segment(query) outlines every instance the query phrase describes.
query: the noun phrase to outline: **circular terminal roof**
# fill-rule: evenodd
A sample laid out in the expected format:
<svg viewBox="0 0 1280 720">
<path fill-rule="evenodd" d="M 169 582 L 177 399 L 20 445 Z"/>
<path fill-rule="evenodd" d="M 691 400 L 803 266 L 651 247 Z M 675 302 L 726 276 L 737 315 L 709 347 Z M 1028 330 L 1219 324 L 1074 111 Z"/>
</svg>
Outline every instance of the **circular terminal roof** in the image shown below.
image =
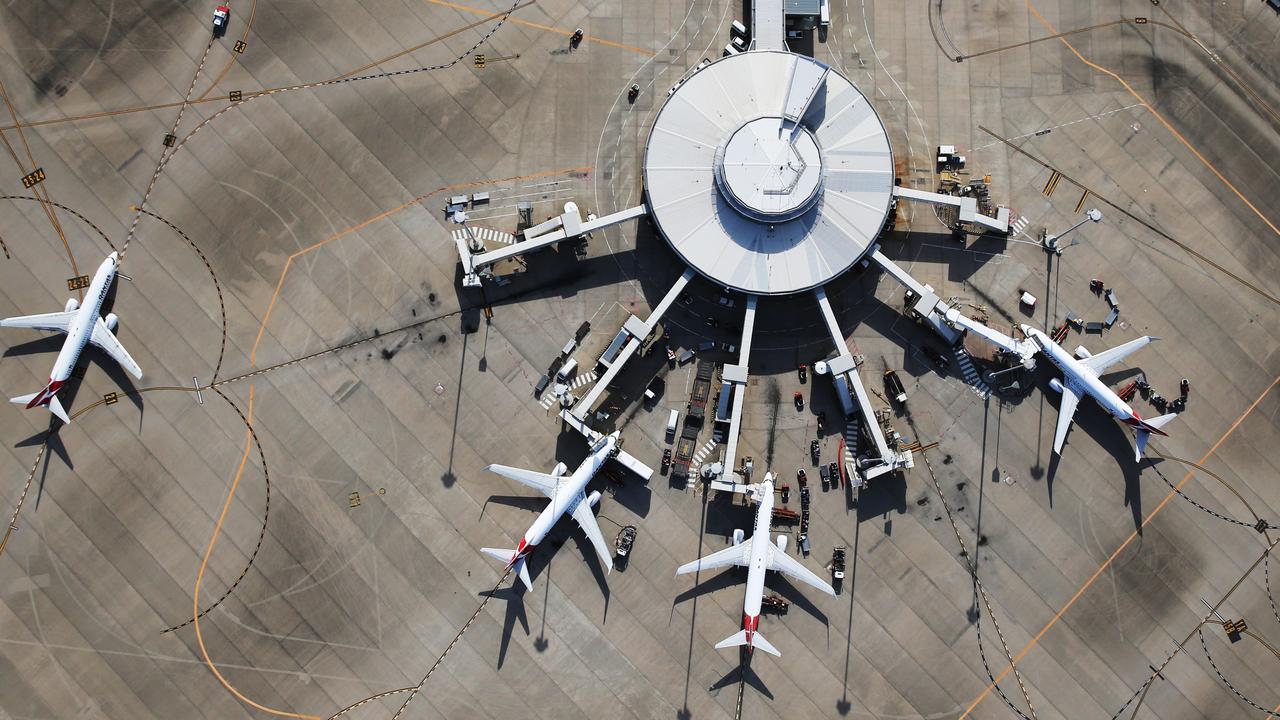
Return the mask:
<svg viewBox="0 0 1280 720">
<path fill-rule="evenodd" d="M 846 271 L 866 253 L 884 225 L 892 197 L 894 163 L 887 135 L 872 105 L 847 78 L 815 59 L 781 51 L 752 51 L 723 58 L 690 75 L 672 92 L 651 128 L 644 158 L 644 181 L 652 217 L 675 251 L 699 272 L 725 287 L 756 294 L 787 294 L 814 288 Z"/>
</svg>

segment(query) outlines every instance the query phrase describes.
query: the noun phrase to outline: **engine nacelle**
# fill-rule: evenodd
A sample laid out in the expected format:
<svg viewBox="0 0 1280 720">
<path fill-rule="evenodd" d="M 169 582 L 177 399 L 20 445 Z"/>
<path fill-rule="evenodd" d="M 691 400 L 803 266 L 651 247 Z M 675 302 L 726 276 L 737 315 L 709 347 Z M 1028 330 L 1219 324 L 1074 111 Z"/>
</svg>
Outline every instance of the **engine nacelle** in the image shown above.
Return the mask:
<svg viewBox="0 0 1280 720">
<path fill-rule="evenodd" d="M 589 506 L 594 507 L 599 503 L 601 497 L 601 493 L 597 490 L 592 492 L 586 499 Z"/>
<path fill-rule="evenodd" d="M 732 537 L 735 545 L 742 543 L 744 539 L 745 535 L 744 531 L 741 529 L 734 529 Z"/>
<path fill-rule="evenodd" d="M 1093 355 L 1082 345 L 1076 348 L 1074 352 L 1076 358 L 1081 360 L 1086 359 Z"/>
<path fill-rule="evenodd" d="M 788 540 L 788 536 L 782 534 L 776 535 L 776 545 L 780 551 L 785 553 L 787 548 Z"/>
<path fill-rule="evenodd" d="M 1050 388 L 1057 392 L 1062 393 L 1063 391 L 1063 386 L 1060 380 L 1054 378 L 1049 381 Z"/>
<path fill-rule="evenodd" d="M 72 312 L 78 309 L 79 303 L 76 298 L 68 298 L 68 299 L 65 305 L 65 312 Z"/>
<path fill-rule="evenodd" d="M 567 471 L 567 466 L 562 462 L 558 462 L 552 470 L 551 475 L 554 477 L 560 477 L 564 475 Z"/>
<path fill-rule="evenodd" d="M 118 326 L 119 320 L 118 316 L 114 313 L 108 313 L 104 319 L 105 324 L 110 331 L 115 332 Z"/>
</svg>

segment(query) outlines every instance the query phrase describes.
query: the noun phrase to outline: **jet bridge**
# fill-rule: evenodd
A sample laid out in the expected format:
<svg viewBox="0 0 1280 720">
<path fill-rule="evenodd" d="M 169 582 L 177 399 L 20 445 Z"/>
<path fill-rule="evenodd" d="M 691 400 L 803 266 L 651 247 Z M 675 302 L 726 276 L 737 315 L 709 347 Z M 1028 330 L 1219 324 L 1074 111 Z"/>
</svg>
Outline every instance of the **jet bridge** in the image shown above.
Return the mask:
<svg viewBox="0 0 1280 720">
<path fill-rule="evenodd" d="M 733 392 L 733 397 L 727 436 L 727 445 L 723 465 L 728 475 L 733 476 L 738 442 L 748 376 L 748 368 L 758 295 L 747 295 L 745 303 L 745 313 L 740 342 L 738 364 L 723 366 L 722 375 L 725 385 L 721 392 Z"/>
<path fill-rule="evenodd" d="M 837 351 L 837 357 L 827 361 L 828 369 L 836 385 L 837 395 L 846 416 L 859 412 L 879 454 L 880 464 L 866 468 L 862 474 L 867 480 L 902 467 L 914 467 L 911 451 L 899 452 L 889 447 L 871 404 L 869 395 L 860 378 L 855 361 L 849 351 L 824 289 L 820 287 L 814 291 L 822 313 Z"/>
<path fill-rule="evenodd" d="M 634 315 L 629 316 L 623 326 L 623 332 L 630 336 L 621 350 L 605 364 L 608 368 L 582 399 L 567 414 L 572 415 L 579 422 L 583 421 L 592 407 L 625 364 L 639 348 L 645 339 L 656 327 L 660 319 L 682 292 L 695 273 L 692 269 L 686 269 L 650 314 L 648 320 L 642 321 Z"/>
<path fill-rule="evenodd" d="M 895 186 L 892 193 L 897 197 L 937 205 L 954 207 L 958 209 L 960 222 L 975 223 L 995 232 L 1005 233 L 1009 232 L 1010 209 L 1002 206 L 997 209 L 997 218 L 992 218 L 978 212 L 977 199 L 972 197 L 963 197 L 912 189 L 902 186 Z"/>
<path fill-rule="evenodd" d="M 455 237 L 463 272 L 463 287 L 481 287 L 481 274 L 485 269 L 501 261 L 541 249 L 556 243 L 640 217 L 648 213 L 644 204 L 598 218 L 589 218 L 584 221 L 576 204 L 572 202 L 567 202 L 561 215 L 522 231 L 523 239 L 511 245 L 486 252 L 483 245 L 473 234 L 469 242 L 460 237 Z"/>
</svg>

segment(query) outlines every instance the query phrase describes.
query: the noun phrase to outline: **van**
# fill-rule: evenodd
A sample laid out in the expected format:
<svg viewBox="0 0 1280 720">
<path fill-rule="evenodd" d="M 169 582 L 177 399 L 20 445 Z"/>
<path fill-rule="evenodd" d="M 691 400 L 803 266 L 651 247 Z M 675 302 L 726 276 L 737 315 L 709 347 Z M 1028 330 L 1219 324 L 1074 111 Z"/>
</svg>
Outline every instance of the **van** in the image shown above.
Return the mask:
<svg viewBox="0 0 1280 720">
<path fill-rule="evenodd" d="M 829 0 L 820 0 L 820 26 L 827 27 L 830 23 L 830 13 Z"/>
<path fill-rule="evenodd" d="M 692 350 L 686 350 L 680 354 L 678 358 L 678 364 L 683 365 L 692 361 L 696 357 L 696 353 Z"/>
<path fill-rule="evenodd" d="M 747 36 L 747 29 L 741 21 L 736 20 L 731 23 L 731 33 L 744 38 Z"/>
<path fill-rule="evenodd" d="M 561 355 L 565 356 L 569 356 L 575 348 L 577 344 L 576 338 L 569 340 L 563 348 L 561 354 Z"/>
<path fill-rule="evenodd" d="M 710 340 L 706 340 L 701 342 L 697 348 L 701 351 L 709 351 L 715 348 L 716 344 L 715 342 Z"/>
<path fill-rule="evenodd" d="M 667 424 L 666 433 L 668 440 L 673 439 L 676 433 L 679 416 L 679 410 L 671 410 Z"/>
<path fill-rule="evenodd" d="M 576 359 L 570 358 L 561 366 L 556 375 L 557 380 L 562 382 L 568 379 L 573 374 L 577 367 L 577 363 Z"/>
<path fill-rule="evenodd" d="M 725 46 L 723 53 L 723 56 L 727 56 L 739 54 L 741 50 L 739 50 L 731 44 Z"/>
<path fill-rule="evenodd" d="M 543 374 L 536 384 L 534 390 L 534 397 L 537 398 L 543 393 L 550 382 L 550 376 Z"/>
</svg>

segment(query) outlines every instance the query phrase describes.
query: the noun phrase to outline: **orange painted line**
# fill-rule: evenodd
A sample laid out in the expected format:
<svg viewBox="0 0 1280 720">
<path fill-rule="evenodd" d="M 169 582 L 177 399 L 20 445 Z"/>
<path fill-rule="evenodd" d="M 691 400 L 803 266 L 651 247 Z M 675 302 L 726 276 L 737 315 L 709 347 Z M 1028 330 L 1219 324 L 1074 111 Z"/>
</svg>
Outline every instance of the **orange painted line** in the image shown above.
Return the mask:
<svg viewBox="0 0 1280 720">
<path fill-rule="evenodd" d="M 312 245 L 291 254 L 287 259 L 264 316 L 250 354 L 250 364 L 256 363 L 256 353 L 263 336 L 271 314 L 280 294 L 286 277 L 293 263 L 296 258 L 409 208 L 432 196 L 440 193 L 463 188 L 495 184 L 579 172 L 588 172 L 593 168 L 586 166 L 582 167 L 545 171 L 518 176 L 447 185 L 418 196 L 402 204 L 335 233 Z"/>
<path fill-rule="evenodd" d="M 1063 616 L 1095 581 L 1101 576 L 1116 558 L 1163 509 L 1192 476 L 1196 470 L 1192 469 L 1187 472 L 1177 485 L 1175 490 L 1170 491 L 1156 507 L 1144 519 L 1137 530 L 1133 531 L 1128 537 L 1075 593 L 1070 599 L 995 678 L 970 704 L 958 720 L 966 719 L 1012 669 L 1014 664 L 1022 660 L 1025 656 Z M 1212 456 L 1245 419 L 1280 382 L 1279 375 L 1231 425 L 1212 447 L 1201 458 L 1197 464 L 1202 464 Z"/>
<path fill-rule="evenodd" d="M 1280 236 L 1280 228 L 1273 223 L 1206 158 L 1159 113 L 1120 76 L 1108 69 L 1089 61 L 1064 37 L 1058 38 L 1077 58 L 1090 67 L 1111 77 L 1117 81 L 1142 105 L 1209 170 L 1227 187 L 1275 233 Z M 1038 11 L 1031 0 L 1026 0 L 1027 8 L 1051 33 L 1058 33 L 1057 29 Z"/>
<path fill-rule="evenodd" d="M 254 391 L 250 384 L 246 422 L 251 426 L 246 431 L 246 446 L 230 487 L 225 501 L 197 573 L 193 595 L 193 614 L 196 639 L 203 659 L 206 665 L 225 688 L 242 702 L 261 711 L 280 717 L 297 718 L 301 720 L 323 720 L 318 716 L 279 710 L 262 705 L 248 698 L 228 682 L 213 662 L 204 643 L 200 623 L 199 597 L 204 574 L 246 466 L 253 440 L 251 429 L 252 422 Z"/>
<path fill-rule="evenodd" d="M 657 55 L 654 51 L 643 48 L 589 35 L 584 35 L 583 41 L 621 49 L 629 50 L 650 57 Z M 461 11 L 488 17 L 498 17 L 505 13 L 484 10 L 443 0 L 424 0 L 428 2 L 437 5 Z M 520 19 L 510 16 L 507 21 L 516 24 L 568 37 L 574 35 L 572 31 Z"/>
</svg>

